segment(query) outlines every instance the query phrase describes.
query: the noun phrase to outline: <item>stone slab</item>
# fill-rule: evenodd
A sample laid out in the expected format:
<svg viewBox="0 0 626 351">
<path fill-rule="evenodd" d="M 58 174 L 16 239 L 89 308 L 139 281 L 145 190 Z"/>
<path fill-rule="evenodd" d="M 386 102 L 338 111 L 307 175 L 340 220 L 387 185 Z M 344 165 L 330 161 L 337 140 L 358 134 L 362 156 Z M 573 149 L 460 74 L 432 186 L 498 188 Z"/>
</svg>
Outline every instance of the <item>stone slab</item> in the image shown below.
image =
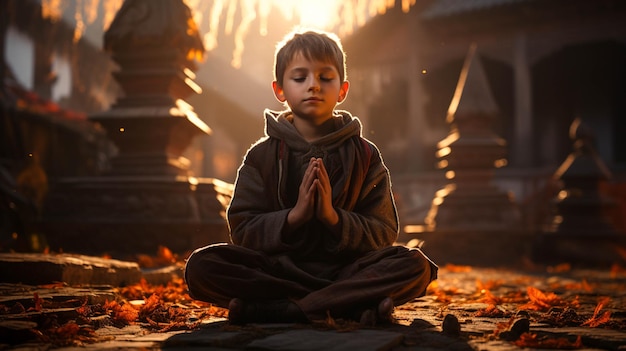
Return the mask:
<svg viewBox="0 0 626 351">
<path fill-rule="evenodd" d="M 211 329 L 203 329 L 191 331 L 192 332 L 179 333 L 163 340 L 163 345 L 168 348 L 173 347 L 203 347 L 207 348 L 220 347 L 232 347 L 246 342 L 249 338 L 245 332 L 241 331 L 224 331 L 213 328 Z"/>
<path fill-rule="evenodd" d="M 104 304 L 107 300 L 112 301 L 116 299 L 117 293 L 112 287 L 108 286 L 70 287 L 41 287 L 16 284 L 12 284 L 0 283 L 0 304 L 11 306 L 17 302 L 21 303 L 24 307 L 28 308 L 33 306 L 33 297 L 36 293 L 41 299 L 59 302 L 63 301 L 74 300 L 84 301 L 89 304 Z"/>
<path fill-rule="evenodd" d="M 142 275 L 146 282 L 153 285 L 166 285 L 170 282 L 175 278 L 184 278 L 184 266 L 178 265 L 165 266 L 167 267 L 154 268 L 142 269 Z"/>
<path fill-rule="evenodd" d="M 600 349 L 616 350 L 626 346 L 626 332 L 622 331 L 600 328 L 576 327 L 563 327 L 559 328 L 535 328 L 531 331 L 568 336 L 573 338 L 581 335 L 583 345 Z"/>
<path fill-rule="evenodd" d="M 268 350 L 279 351 L 283 350 L 296 351 L 315 351 L 319 350 L 334 351 L 357 350 L 366 351 L 390 350 L 395 346 L 399 345 L 404 338 L 404 334 L 375 330 L 359 330 L 348 332 L 320 331 L 315 330 L 294 330 L 284 333 L 270 336 L 259 340 L 255 340 L 248 345 L 248 349 L 255 350 Z"/>
<path fill-rule="evenodd" d="M 0 253 L 0 283 L 19 283 L 29 285 L 39 285 L 57 282 L 63 282 L 71 286 L 82 285 L 102 285 L 123 286 L 138 283 L 141 278 L 141 271 L 137 263 L 81 255 L 56 254 Z"/>
</svg>

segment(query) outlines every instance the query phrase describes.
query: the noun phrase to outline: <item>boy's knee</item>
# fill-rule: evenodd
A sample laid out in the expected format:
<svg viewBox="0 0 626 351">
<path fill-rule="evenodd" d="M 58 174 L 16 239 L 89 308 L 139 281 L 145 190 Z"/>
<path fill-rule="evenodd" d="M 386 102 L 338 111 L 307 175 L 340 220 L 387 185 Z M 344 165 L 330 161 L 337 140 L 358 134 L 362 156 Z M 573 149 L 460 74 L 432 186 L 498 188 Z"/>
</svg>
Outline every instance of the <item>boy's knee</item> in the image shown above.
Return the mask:
<svg viewBox="0 0 626 351">
<path fill-rule="evenodd" d="M 414 273 L 424 276 L 429 277 L 429 281 L 435 280 L 437 277 L 438 267 L 419 249 L 413 249 L 409 250 L 413 260 L 413 266 L 416 272 Z"/>
<path fill-rule="evenodd" d="M 194 250 L 191 255 L 187 258 L 185 265 L 185 274 L 186 276 L 189 271 L 194 271 L 197 265 L 200 260 L 199 258 L 201 255 L 200 253 L 204 248 Z"/>
</svg>

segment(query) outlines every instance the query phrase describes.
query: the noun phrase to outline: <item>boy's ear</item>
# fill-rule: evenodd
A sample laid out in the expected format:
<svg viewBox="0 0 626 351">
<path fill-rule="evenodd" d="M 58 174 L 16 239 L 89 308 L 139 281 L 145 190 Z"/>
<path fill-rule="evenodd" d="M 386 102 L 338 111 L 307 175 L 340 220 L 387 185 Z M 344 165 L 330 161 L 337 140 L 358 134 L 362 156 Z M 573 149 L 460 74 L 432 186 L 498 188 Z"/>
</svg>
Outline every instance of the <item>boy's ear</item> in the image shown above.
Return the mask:
<svg viewBox="0 0 626 351">
<path fill-rule="evenodd" d="M 348 81 L 344 81 L 341 85 L 337 102 L 340 103 L 344 101 L 347 96 L 349 88 L 349 83 Z"/>
<path fill-rule="evenodd" d="M 286 98 L 285 98 L 283 89 L 280 86 L 277 81 L 273 81 L 272 83 L 272 87 L 274 94 L 278 101 L 282 103 L 285 102 Z"/>
</svg>

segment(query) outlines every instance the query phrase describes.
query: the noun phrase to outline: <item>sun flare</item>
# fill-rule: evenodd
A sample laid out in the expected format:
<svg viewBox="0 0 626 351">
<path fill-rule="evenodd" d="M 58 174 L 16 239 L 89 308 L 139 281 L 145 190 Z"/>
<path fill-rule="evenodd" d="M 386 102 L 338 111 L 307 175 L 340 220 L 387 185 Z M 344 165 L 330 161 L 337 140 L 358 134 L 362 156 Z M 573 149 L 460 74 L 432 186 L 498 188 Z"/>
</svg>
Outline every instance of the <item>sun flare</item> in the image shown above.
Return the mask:
<svg viewBox="0 0 626 351">
<path fill-rule="evenodd" d="M 308 27 L 320 29 L 327 29 L 333 23 L 337 22 L 337 11 L 339 7 L 339 2 L 336 0 L 322 0 L 312 1 L 300 0 L 297 9 L 298 16 L 300 20 L 300 25 L 304 27 Z"/>
<path fill-rule="evenodd" d="M 197 26 L 202 28 L 202 22 L 207 21 L 207 32 L 202 34 L 206 51 L 214 50 L 218 45 L 217 39 L 220 33 L 230 36 L 235 44 L 231 65 L 240 68 L 246 36 L 252 30 L 257 30 L 262 35 L 267 35 L 269 15 L 280 14 L 285 22 L 306 27 L 332 31 L 341 37 L 348 35 L 366 23 L 370 18 L 383 13 L 395 6 L 397 0 L 182 0 L 192 9 Z M 55 20 L 61 17 L 63 11 L 70 8 L 75 9 L 74 18 L 75 22 L 75 41 L 79 41 L 87 26 L 94 24 L 97 17 L 103 17 L 104 30 L 106 31 L 114 16 L 123 4 L 123 0 L 101 0 L 103 13 L 97 14 L 100 1 L 66 0 L 41 0 L 43 16 Z M 408 12 L 417 0 L 401 0 L 402 11 Z"/>
<path fill-rule="evenodd" d="M 387 10 L 395 6 L 395 0 L 203 0 L 186 0 L 190 7 L 196 9 L 203 7 L 208 9 L 206 15 L 211 21 L 209 31 L 204 35 L 205 46 L 209 51 L 217 47 L 217 38 L 221 29 L 227 34 L 233 33 L 233 28 L 235 21 L 240 20 L 234 32 L 235 47 L 231 64 L 238 69 L 241 64 L 241 56 L 243 52 L 244 40 L 252 26 L 258 19 L 259 25 L 259 32 L 263 35 L 267 34 L 267 20 L 270 14 L 280 12 L 287 21 L 291 21 L 302 27 L 334 31 L 339 37 L 351 34 L 355 29 L 364 25 L 367 20 L 379 14 L 384 14 Z M 402 11 L 407 12 L 415 4 L 416 0 L 401 0 Z M 205 13 L 200 13 L 199 18 L 204 17 Z M 224 17 L 224 23 L 219 22 Z M 211 5 L 207 6 L 208 1 Z"/>
</svg>

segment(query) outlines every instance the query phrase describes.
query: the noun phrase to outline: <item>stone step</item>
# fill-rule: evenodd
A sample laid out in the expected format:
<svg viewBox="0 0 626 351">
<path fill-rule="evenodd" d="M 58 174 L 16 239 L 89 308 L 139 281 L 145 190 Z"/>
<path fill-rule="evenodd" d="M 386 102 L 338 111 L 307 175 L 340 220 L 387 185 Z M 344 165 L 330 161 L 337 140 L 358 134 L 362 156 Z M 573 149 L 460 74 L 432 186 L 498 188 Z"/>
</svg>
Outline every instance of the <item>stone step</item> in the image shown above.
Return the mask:
<svg viewBox="0 0 626 351">
<path fill-rule="evenodd" d="M 123 286 L 134 284 L 140 281 L 142 274 L 137 263 L 82 255 L 60 254 L 1 253 L 0 254 L 0 282 L 31 285 L 40 285 L 61 282 L 71 286 L 84 285 L 100 285 Z"/>
</svg>

